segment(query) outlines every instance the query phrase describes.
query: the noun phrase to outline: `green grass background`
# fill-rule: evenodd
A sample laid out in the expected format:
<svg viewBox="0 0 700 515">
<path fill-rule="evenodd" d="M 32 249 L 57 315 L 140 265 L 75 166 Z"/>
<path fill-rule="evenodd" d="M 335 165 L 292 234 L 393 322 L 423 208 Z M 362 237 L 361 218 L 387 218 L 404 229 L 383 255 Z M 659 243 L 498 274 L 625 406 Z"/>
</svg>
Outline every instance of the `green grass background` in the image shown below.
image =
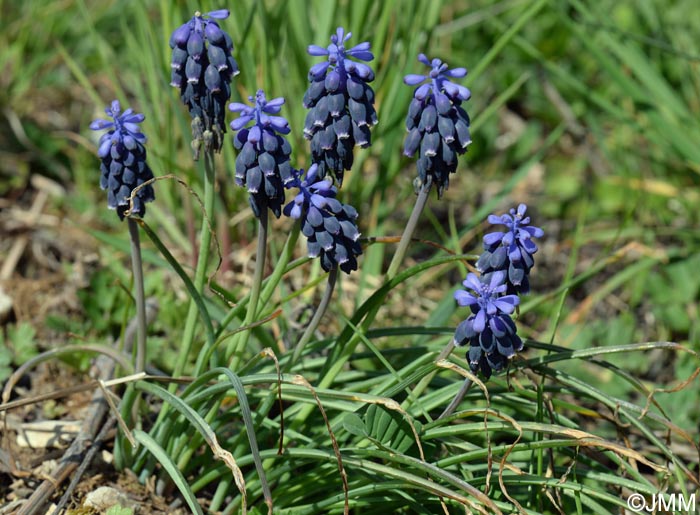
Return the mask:
<svg viewBox="0 0 700 515">
<path fill-rule="evenodd" d="M 700 238 L 700 5 L 696 0 L 584 1 L 361 1 L 237 1 L 222 26 L 232 35 L 240 71 L 231 100 L 240 101 L 263 87 L 269 97 L 285 96 L 296 166 L 308 165 L 308 146 L 302 136 L 307 69 L 318 60 L 305 54 L 307 44 L 325 45 L 338 25 L 353 32 L 351 43 L 372 42 L 379 122 L 370 149 L 359 151 L 340 195 L 359 209 L 361 233 L 366 237 L 399 236 L 413 204 L 413 165 L 401 154 L 406 110 L 413 90 L 402 83 L 402 75 L 423 72 L 415 57 L 420 52 L 468 69 L 473 142 L 441 202 L 432 197 L 416 234 L 457 253 L 478 253 L 485 215 L 528 202 L 535 223 L 546 230 L 532 278 L 533 293 L 524 300 L 518 325 L 522 336 L 577 352 L 636 343 L 673 341 L 699 352 Z M 115 278 L 128 286 L 127 236 L 97 187 L 99 170 L 89 123 L 114 98 L 144 114 L 149 162 L 156 175 L 174 174 L 200 193 L 201 173 L 190 160 L 188 117 L 169 81 L 169 34 L 198 9 L 204 12 L 225 7 L 219 2 L 70 0 L 11 2 L 0 0 L 0 194 L 17 198 L 32 174 L 44 174 L 65 185 L 69 194 L 54 208 L 73 223 L 107 243 L 100 251 L 101 265 L 84 297 L 85 319 L 51 321 L 55 327 L 107 341 L 133 310 L 123 289 L 114 288 Z M 342 391 L 401 395 L 412 384 L 410 363 L 427 351 L 436 354 L 449 339 L 451 330 L 466 314 L 455 307 L 451 293 L 467 269 L 456 259 L 411 277 L 391 291 L 371 332 L 325 399 L 328 408 L 349 412 Z M 612 368 L 602 368 L 588 358 L 564 360 L 555 369 L 605 393 L 606 399 L 622 399 L 645 406 L 640 387 L 620 370 L 649 388 L 678 385 L 698 368 L 697 356 L 657 348 L 647 352 L 619 352 L 606 358 Z M 222 241 L 232 275 L 215 277 L 233 300 L 245 294 L 246 263 L 235 260 L 250 253 L 256 227 L 243 191 L 233 187 L 233 148 L 226 148 L 218 160 L 217 224 L 227 223 L 230 242 Z M 462 455 L 461 461 L 435 451 L 447 469 L 482 488 L 485 444 L 460 440 L 468 425 L 437 426 L 431 434 L 429 412 L 445 405 L 462 379 L 443 370 L 420 400 L 405 407 L 428 428 L 423 435 L 432 445 L 446 426 L 447 450 Z M 564 408 L 572 426 L 616 439 L 611 422 L 590 417 L 593 389 L 541 383 L 510 385 L 498 378 L 491 399 L 521 422 L 544 423 L 543 396 L 586 391 L 586 401 Z M 163 305 L 150 346 L 158 367 L 172 369 L 186 304 L 182 289 L 156 250 L 146 244 L 147 294 L 157 296 Z M 193 246 L 189 231 L 200 215 L 196 198 L 175 181 L 159 181 L 147 219 L 189 271 Z M 315 351 L 328 346 L 377 287 L 392 251 L 391 243 L 367 246 L 360 271 L 341 283 Z M 301 445 L 297 459 L 326 463 L 291 484 L 276 502 L 298 514 L 342 509 L 342 499 L 323 495 L 324 488 L 341 493 L 335 462 L 311 456 L 313 445 Z M 543 487 L 558 488 L 544 475 L 542 452 L 533 451 L 549 434 L 530 427 L 532 440 L 508 458 L 522 465 L 536 455 L 531 485 L 512 476 L 514 496 L 531 512 L 556 513 Z M 323 274 L 316 264 L 287 276 L 274 300 L 285 312 L 275 326 L 280 334 L 290 331 L 297 313 L 319 293 L 305 288 Z M 561 500 L 566 512 L 607 513 L 615 503 L 604 495 L 621 487 L 613 475 L 595 471 L 574 481 L 582 490 Z M 382 492 L 363 491 L 387 471 L 373 470 L 355 484 L 355 505 L 371 512 L 369 498 L 417 511 L 422 499 L 400 475 Z M 334 426 L 356 452 L 347 457 L 357 476 L 365 466 L 354 459 L 410 469 L 411 465 L 394 463 L 364 439 L 371 430 L 335 413 Z M 696 434 L 700 418 L 697 380 L 679 392 L 656 394 L 670 421 Z M 416 243 L 406 264 L 424 263 L 446 252 Z M 280 255 L 289 222 L 275 222 L 269 255 Z M 322 372 L 322 358 L 311 356 L 300 370 L 312 383 Z M 213 294 L 208 305 L 218 321 L 227 307 Z M 258 330 L 258 346 L 281 345 L 276 337 Z M 306 429 L 324 435 L 322 419 L 315 417 Z M 296 469 L 287 463 L 275 478 L 281 482 Z M 533 349 L 523 355 L 534 360 L 546 351 Z M 482 410 L 481 391 L 468 396 Z M 513 504 L 496 492 L 503 511 Z M 697 459 L 683 459 L 697 475 Z M 571 454 L 555 464 L 566 470 Z M 471 423 L 483 429 L 481 411 Z M 276 423 L 261 421 L 272 435 Z M 493 446 L 499 445 L 499 432 L 493 428 Z"/>
</svg>

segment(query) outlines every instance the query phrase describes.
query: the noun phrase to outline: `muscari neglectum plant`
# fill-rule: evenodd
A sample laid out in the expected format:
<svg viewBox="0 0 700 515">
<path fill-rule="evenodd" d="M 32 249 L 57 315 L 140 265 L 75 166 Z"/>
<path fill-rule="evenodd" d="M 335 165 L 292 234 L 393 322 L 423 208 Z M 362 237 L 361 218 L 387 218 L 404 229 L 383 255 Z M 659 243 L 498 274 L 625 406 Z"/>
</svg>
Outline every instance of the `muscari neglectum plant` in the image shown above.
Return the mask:
<svg viewBox="0 0 700 515">
<path fill-rule="evenodd" d="M 151 182 L 154 177 L 146 159 L 147 153 L 144 145 L 146 138 L 139 125 L 146 117 L 142 114 L 134 113 L 132 109 L 127 109 L 122 114 L 120 102 L 115 100 L 104 110 L 110 119 L 96 119 L 90 125 L 91 130 L 107 130 L 100 138 L 98 146 L 98 155 L 101 161 L 100 170 L 100 187 L 108 192 L 108 207 L 116 211 L 121 221 L 127 216 L 131 246 L 132 266 L 136 291 L 135 297 L 137 308 L 137 342 L 135 355 L 136 371 L 144 371 L 146 360 L 146 321 L 145 298 L 140 243 L 138 228 L 133 216 L 143 217 L 146 212 L 146 203 L 156 200 Z"/>
<path fill-rule="evenodd" d="M 253 107 L 240 103 L 231 103 L 229 107 L 231 111 L 239 114 L 239 118 L 231 122 L 231 129 L 236 133 L 233 138 L 233 146 L 238 152 L 235 163 L 235 181 L 238 186 L 246 187 L 249 195 L 249 202 L 254 215 L 258 218 L 258 241 L 255 267 L 245 325 L 251 324 L 256 317 L 265 264 L 268 233 L 268 207 L 276 217 L 280 216 L 285 197 L 284 187 L 293 180 L 292 168 L 290 162 L 291 147 L 284 136 L 290 132 L 288 121 L 283 116 L 277 116 L 284 102 L 284 98 L 277 98 L 267 101 L 263 90 L 258 90 L 255 97 L 249 97 L 249 102 L 254 102 Z M 233 355 L 232 365 L 236 365 L 241 354 L 248 340 L 249 331 L 244 331 L 232 347 Z"/>
<path fill-rule="evenodd" d="M 463 154 L 471 142 L 469 127 L 469 117 L 461 104 L 472 96 L 470 91 L 452 80 L 466 76 L 468 71 L 464 68 L 449 69 L 447 64 L 438 59 L 429 60 L 424 54 L 419 54 L 418 60 L 432 69 L 428 75 L 411 74 L 404 76 L 404 83 L 410 86 L 416 86 L 409 108 L 405 126 L 408 132 L 404 144 L 404 156 L 411 157 L 417 154 L 416 164 L 418 175 L 414 181 L 414 185 L 417 195 L 415 204 L 387 273 L 388 279 L 395 275 L 403 259 L 421 213 L 425 206 L 431 188 L 435 185 L 439 199 L 449 185 L 449 175 L 456 172 L 459 155 Z"/>
<path fill-rule="evenodd" d="M 463 283 L 472 293 L 462 290 L 455 292 L 455 298 L 460 306 L 469 307 L 473 313 L 457 327 L 453 341 L 456 346 L 469 345 L 468 358 L 472 372 L 480 370 L 487 379 L 493 371 L 500 371 L 515 354 L 522 349 L 523 343 L 516 333 L 516 325 L 510 317 L 520 303 L 519 295 L 529 293 L 529 274 L 534 264 L 533 254 L 538 250 L 533 238 L 543 237 L 544 232 L 541 228 L 529 225 L 531 218 L 524 216 L 528 206 L 522 204 L 501 216 L 489 215 L 488 222 L 495 225 L 506 225 L 507 231 L 488 232 L 483 238 L 484 250 L 477 261 L 477 268 L 482 274 L 480 278 L 471 272 Z"/>
<path fill-rule="evenodd" d="M 469 474 L 486 485 L 491 472 L 486 457 L 496 449 L 487 438 L 491 427 L 434 420 L 433 408 L 451 399 L 453 386 L 430 381 L 424 405 L 421 388 L 411 386 L 438 370 L 425 346 L 385 353 L 375 341 L 393 333 L 418 338 L 441 337 L 432 327 L 413 332 L 399 325 L 374 330 L 372 322 L 388 294 L 419 267 L 396 273 L 421 210 L 415 208 L 383 285 L 359 295 L 358 307 L 338 316 L 343 332 L 313 341 L 337 278 L 361 268 L 362 242 L 358 225 L 358 212 L 340 197 L 343 175 L 353 168 L 353 152 L 371 143 L 370 132 L 376 118 L 368 42 L 346 49 L 350 35 L 339 28 L 327 48 L 309 46 L 310 55 L 327 58 L 311 69 L 304 104 L 309 111 L 303 131 L 312 148 L 306 171 L 293 168 L 292 148 L 286 137 L 292 128 L 282 115 L 283 98 L 267 99 L 262 89 L 249 99 L 254 105 L 234 102 L 228 108 L 239 116 L 230 123 L 233 148 L 222 148 L 232 78 L 237 70 L 223 25 L 227 10 L 196 16 L 176 30 L 171 39 L 173 80 L 192 119 L 194 150 L 203 154 L 205 214 L 194 284 L 200 303 L 193 320 L 226 313 L 208 323 L 216 338 L 205 344 L 191 373 L 187 364 L 197 337 L 188 314 L 175 376 L 180 376 L 177 395 L 169 396 L 153 382 L 139 381 L 139 387 L 165 403 L 155 423 L 145 416 L 136 435 L 150 447 L 134 450 L 132 464 L 143 481 L 160 474 L 157 486 L 162 493 L 165 473 L 171 474 L 194 513 L 204 497 L 211 512 L 240 513 L 245 504 L 271 500 L 264 474 L 249 480 L 262 463 L 274 479 L 277 508 L 303 513 L 339 512 L 349 500 L 360 510 L 383 495 L 397 503 L 397 494 L 411 496 L 401 510 L 439 508 L 440 499 L 451 508 L 478 498 L 476 513 L 490 501 L 465 482 L 462 464 L 472 467 Z M 502 379 L 499 375 L 524 346 L 515 323 L 521 296 L 530 290 L 529 277 L 542 230 L 531 225 L 524 204 L 503 215 L 488 217 L 491 224 L 503 226 L 483 237 L 483 253 L 455 296 L 458 305 L 471 311 L 454 332 L 448 346 L 465 352 L 472 373 L 491 380 L 493 409 L 479 397 L 470 398 L 470 409 L 454 416 L 464 422 L 479 410 L 497 415 Z M 419 199 L 434 188 L 441 199 L 470 141 L 469 118 L 463 107 L 470 91 L 456 83 L 467 71 L 421 55 L 418 60 L 430 68 L 429 74 L 405 76 L 404 83 L 415 88 L 406 120 L 405 154 L 414 158 Z M 214 200 L 214 152 L 236 152 L 235 169 L 218 179 L 246 188 L 250 208 L 258 223 L 258 249 L 255 276 L 249 292 L 216 290 L 227 298 L 225 303 L 204 288 Z M 153 197 L 142 134 L 137 127 L 143 116 L 120 111 L 118 104 L 107 110 L 111 119 L 93 123 L 95 129 L 109 130 L 99 142 L 103 185 L 108 191 L 108 204 L 132 226 Z M 270 247 L 274 271 L 264 278 L 268 208 L 278 219 L 283 212 L 294 224 L 284 248 Z M 308 259 L 290 260 L 296 249 L 294 233 L 305 235 L 306 256 L 319 260 L 310 280 L 297 292 L 280 279 Z M 291 300 L 310 293 L 324 277 L 313 277 L 318 267 L 328 274 L 327 288 L 307 326 L 288 316 L 297 307 Z M 412 449 L 397 449 L 397 440 L 376 435 L 379 427 L 397 427 L 416 418 L 425 413 L 425 423 L 405 433 Z M 335 432 L 339 449 L 336 461 L 347 460 L 348 492 L 339 489 L 333 456 L 328 450 L 326 428 Z M 517 480 L 503 472 L 501 489 L 488 490 L 494 512 L 506 512 L 505 488 Z M 316 406 L 313 399 L 335 411 L 324 423 L 303 425 Z M 530 442 L 545 443 L 547 438 L 525 441 L 530 425 L 513 455 L 531 453 Z M 425 437 L 439 443 L 437 453 L 414 452 Z M 279 455 L 271 444 L 284 429 L 286 413 L 290 426 Z M 264 360 L 268 344 L 279 356 L 279 370 Z M 465 256 L 439 256 L 435 262 L 453 264 Z M 353 287 L 367 278 L 356 272 L 347 283 Z M 271 312 L 278 317 L 272 330 L 264 324 Z M 210 446 L 217 461 L 201 450 L 202 439 Z M 301 372 L 317 390 L 302 389 Z M 256 436 L 268 446 L 260 454 L 254 444 Z M 532 406 L 525 397 L 508 407 Z M 212 351 L 224 341 L 228 345 L 226 354 Z M 246 390 L 254 391 L 256 403 L 248 405 Z M 509 431 L 508 422 L 494 421 L 500 431 Z M 275 413 L 278 390 L 284 398 Z M 523 503 L 525 513 L 536 513 L 530 506 Z M 161 449 L 157 459 L 145 457 Z M 242 469 L 232 466 L 234 454 Z M 291 223 L 282 218 L 274 226 Z M 330 484 L 334 492 L 323 497 Z M 294 330 L 303 326 L 301 338 Z"/>
<path fill-rule="evenodd" d="M 312 319 L 296 346 L 290 363 L 295 364 L 317 327 L 329 304 L 336 283 L 338 269 L 348 274 L 358 269 L 357 257 L 363 252 L 359 242 L 360 234 L 356 224 L 358 214 L 355 208 L 339 201 L 336 197 L 338 192 L 330 177 L 323 178 L 318 174 L 319 166 L 314 163 L 304 175 L 303 169 L 294 173 L 294 179 L 290 182 L 289 187 L 298 189 L 299 193 L 284 208 L 285 215 L 298 220 L 301 224 L 301 232 L 307 239 L 308 256 L 312 258 L 320 258 L 321 267 L 329 273 L 327 286 Z"/>
<path fill-rule="evenodd" d="M 314 258 L 319 257 L 322 268 L 328 273 L 326 288 L 310 322 L 295 347 L 290 366 L 296 362 L 319 324 L 329 304 L 336 283 L 338 269 L 348 273 L 357 269 L 357 256 L 362 253 L 356 221 L 358 213 L 351 205 L 340 202 L 336 197 L 338 192 L 333 183 L 333 177 L 342 186 L 344 173 L 353 167 L 355 146 L 366 148 L 371 146 L 371 127 L 378 122 L 374 104 L 374 92 L 369 83 L 374 80 L 374 72 L 369 66 L 356 60 L 368 62 L 374 59 L 367 41 L 349 48 L 344 47 L 352 35 L 340 26 L 331 37 L 331 44 L 325 48 L 312 44 L 306 49 L 311 56 L 326 56 L 327 60 L 313 65 L 308 74 L 310 84 L 303 98 L 304 107 L 308 109 L 304 129 L 304 137 L 310 141 L 312 163 L 305 175 L 299 170 L 288 186 L 300 190 L 294 199 L 285 208 L 285 214 L 299 221 L 301 231 L 307 239 L 308 256 Z"/>
<path fill-rule="evenodd" d="M 223 137 L 226 131 L 225 116 L 227 111 L 226 106 L 231 94 L 231 80 L 238 72 L 238 66 L 232 55 L 233 45 L 230 35 L 222 28 L 217 20 L 225 20 L 229 15 L 227 8 L 203 14 L 197 10 L 191 19 L 177 28 L 170 37 L 171 57 L 171 85 L 179 90 L 181 100 L 190 113 L 192 134 L 191 146 L 194 160 L 199 161 L 200 151 L 204 149 L 204 211 L 200 233 L 198 259 L 193 283 L 196 289 L 203 293 L 209 259 L 211 239 L 210 221 L 214 212 L 216 174 L 213 154 L 220 152 L 223 146 Z M 193 344 L 197 320 L 197 304 L 192 298 L 186 321 L 182 345 L 184 351 L 179 353 L 175 369 L 176 374 L 182 373 Z"/>
<path fill-rule="evenodd" d="M 344 172 L 352 168 L 354 146 L 367 147 L 371 142 L 369 127 L 377 123 L 373 91 L 369 84 L 375 76 L 369 66 L 352 60 L 369 61 L 373 59 L 368 42 L 347 49 L 343 46 L 351 36 L 339 28 L 327 49 L 310 45 L 309 54 L 327 57 L 327 61 L 314 66 L 309 73 L 310 84 L 303 101 L 309 110 L 303 135 L 310 140 L 312 163 L 307 172 L 293 170 L 290 161 L 291 147 L 285 136 L 291 131 L 287 120 L 279 114 L 285 99 L 267 100 L 262 89 L 248 99 L 253 106 L 235 102 L 228 109 L 240 116 L 229 125 L 234 133 L 233 145 L 237 152 L 234 178 L 237 185 L 247 189 L 252 212 L 259 220 L 258 257 L 244 326 L 256 321 L 267 241 L 267 209 L 279 218 L 285 199 L 285 187 L 298 189 L 296 197 L 283 208 L 286 216 L 295 219 L 307 240 L 308 257 L 319 258 L 322 269 L 329 273 L 328 287 L 311 321 L 295 347 L 290 366 L 298 360 L 317 327 L 331 297 L 338 270 L 349 273 L 358 268 L 357 258 L 362 252 L 355 208 L 337 199 L 338 191 L 330 176 L 342 184 Z M 231 54 L 231 39 L 216 22 L 229 16 L 224 9 L 204 16 L 199 13 L 172 34 L 172 85 L 177 86 L 193 120 L 193 146 L 196 161 L 202 144 L 205 152 L 205 217 L 210 218 L 214 171 L 212 154 L 221 150 L 221 139 L 225 129 L 223 104 L 230 95 L 230 80 L 238 70 Z M 448 80 L 465 76 L 465 69 L 450 70 L 437 59 L 430 62 L 422 55 L 418 59 L 432 67 L 429 83 L 416 88 L 407 119 L 408 137 L 403 151 L 409 156 L 420 150 L 417 165 L 421 189 L 427 193 L 435 183 L 439 197 L 448 186 L 448 176 L 456 170 L 458 157 L 469 143 L 468 117 L 459 104 L 470 97 L 467 89 Z M 455 344 L 470 343 L 470 362 L 477 361 L 485 375 L 500 368 L 504 360 L 523 347 L 510 316 L 518 302 L 517 295 L 499 296 L 507 287 L 503 282 L 505 272 L 491 271 L 489 283 L 480 282 L 472 273 L 465 282 L 475 293 L 460 292 L 459 304 L 472 307 L 474 314 L 457 329 Z M 144 118 L 127 112 L 120 117 L 118 104 L 111 110 L 116 128 L 125 132 L 115 139 L 114 130 L 102 137 L 99 153 L 103 161 L 127 148 L 127 157 L 144 156 L 142 166 L 137 159 L 127 159 L 142 171 L 135 182 L 129 174 L 117 178 L 102 178 L 110 187 L 110 208 L 116 203 L 120 217 L 124 216 L 123 199 L 139 184 L 153 177 L 145 162 L 144 139 L 135 124 Z M 194 284 L 201 293 L 209 243 L 208 238 L 202 245 Z M 150 184 L 135 194 L 133 213 L 144 215 L 143 202 L 154 199 Z M 235 366 L 246 346 L 248 331 L 244 331 L 233 346 Z M 188 320 L 185 330 L 186 348 L 192 343 L 193 326 Z M 408 75 L 404 83 L 417 86 L 426 76 Z M 104 161 L 103 170 L 117 170 L 118 165 Z M 96 128 L 109 128 L 106 122 Z"/>
<path fill-rule="evenodd" d="M 485 235 L 483 239 L 484 251 L 477 261 L 477 269 L 483 275 L 469 273 L 463 284 L 470 291 L 458 290 L 454 295 L 458 305 L 470 308 L 472 314 L 458 325 L 450 345 L 443 351 L 442 358 L 448 354 L 452 345 L 459 347 L 468 346 L 467 357 L 472 373 L 480 372 L 487 379 L 495 372 L 501 371 L 516 354 L 523 349 L 523 342 L 517 334 L 517 326 L 511 317 L 520 303 L 519 295 L 529 293 L 529 273 L 534 264 L 533 254 L 538 250 L 532 239 L 544 236 L 543 229 L 529 225 L 530 219 L 524 216 L 528 206 L 520 204 L 517 209 L 511 209 L 509 215 L 489 215 L 488 220 L 491 224 L 503 224 L 509 229 L 505 232 L 497 231 Z M 453 412 L 471 387 L 472 381 L 467 377 L 459 391 L 439 418 L 444 418 Z"/>
</svg>

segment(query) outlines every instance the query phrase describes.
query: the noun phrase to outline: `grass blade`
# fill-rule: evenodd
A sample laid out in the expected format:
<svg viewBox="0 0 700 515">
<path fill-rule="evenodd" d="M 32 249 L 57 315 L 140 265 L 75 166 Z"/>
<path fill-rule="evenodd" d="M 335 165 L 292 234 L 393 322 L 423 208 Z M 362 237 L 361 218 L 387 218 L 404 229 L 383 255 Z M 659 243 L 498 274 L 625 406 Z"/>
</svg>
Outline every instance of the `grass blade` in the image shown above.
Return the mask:
<svg viewBox="0 0 700 515">
<path fill-rule="evenodd" d="M 203 511 L 189 485 L 176 465 L 159 444 L 148 434 L 138 429 L 134 429 L 133 435 L 137 442 L 143 445 L 156 459 L 163 467 L 173 481 L 184 498 L 191 511 L 197 515 L 204 515 Z"/>
</svg>

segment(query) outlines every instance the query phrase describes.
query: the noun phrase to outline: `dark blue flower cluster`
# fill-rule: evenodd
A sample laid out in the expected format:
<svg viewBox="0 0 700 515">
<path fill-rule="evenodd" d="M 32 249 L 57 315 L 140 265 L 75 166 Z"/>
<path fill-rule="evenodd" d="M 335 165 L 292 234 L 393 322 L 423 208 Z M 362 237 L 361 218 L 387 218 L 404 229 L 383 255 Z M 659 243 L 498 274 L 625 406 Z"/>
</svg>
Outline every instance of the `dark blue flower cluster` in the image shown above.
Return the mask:
<svg viewBox="0 0 700 515">
<path fill-rule="evenodd" d="M 539 249 L 532 239 L 544 236 L 544 231 L 540 228 L 528 225 L 530 221 L 529 217 L 525 215 L 527 208 L 526 204 L 520 204 L 517 209 L 510 209 L 510 213 L 499 216 L 493 215 L 488 216 L 488 223 L 495 225 L 503 225 L 508 229 L 504 232 L 499 231 L 487 234 L 483 237 L 483 244 L 484 250 L 476 264 L 477 269 L 483 274 L 487 275 L 497 271 L 503 271 L 507 272 L 506 282 L 507 286 L 507 293 L 524 294 L 529 293 L 529 273 L 534 264 L 533 254 Z"/>
<path fill-rule="evenodd" d="M 484 277 L 480 278 L 475 274 L 469 273 L 463 285 L 473 291 L 458 290 L 454 295 L 458 305 L 470 307 L 472 314 L 457 327 L 454 337 L 454 344 L 461 347 L 469 344 L 468 357 L 472 371 L 480 370 L 487 379 L 491 376 L 492 370 L 499 371 L 513 355 L 523 347 L 522 341 L 516 333 L 516 326 L 510 316 L 519 302 L 518 295 L 502 295 L 506 291 L 505 272 L 494 272 L 488 279 Z"/>
<path fill-rule="evenodd" d="M 302 232 L 306 237 L 309 258 L 320 257 L 321 266 L 328 272 L 338 267 L 344 272 L 349 273 L 357 269 L 357 256 L 363 253 L 358 240 L 360 236 L 356 223 L 358 213 L 352 206 L 342 203 L 336 199 L 337 191 L 330 178 L 323 178 L 320 174 L 318 164 L 313 164 L 308 170 L 304 178 L 303 171 L 294 172 L 294 177 L 288 186 L 298 188 L 299 192 L 293 200 L 284 207 L 284 215 L 302 220 Z"/>
<path fill-rule="evenodd" d="M 408 133 L 404 145 L 404 154 L 410 158 L 418 152 L 417 170 L 418 174 L 417 186 L 435 184 L 439 198 L 449 186 L 449 175 L 455 172 L 458 164 L 458 156 L 464 153 L 471 142 L 469 116 L 461 106 L 462 102 L 470 99 L 470 91 L 465 87 L 455 83 L 449 79 L 466 77 L 467 71 L 463 68 L 448 69 L 447 64 L 438 59 L 429 60 L 424 54 L 420 54 L 418 60 L 431 68 L 429 75 L 408 74 L 403 81 L 408 85 L 417 86 L 411 103 L 406 121 Z M 430 82 L 418 86 L 428 78 Z"/>
<path fill-rule="evenodd" d="M 203 142 L 206 148 L 219 152 L 223 144 L 223 135 L 226 131 L 225 124 L 225 105 L 230 97 L 232 77 L 238 73 L 237 64 L 231 54 L 233 47 L 232 38 L 213 20 L 228 18 L 229 10 L 224 9 L 203 14 L 197 11 L 192 19 L 175 30 L 169 39 L 172 50 L 171 73 L 171 85 L 179 88 L 182 101 L 188 108 L 192 118 L 193 150 L 197 159 L 200 146 Z"/>
<path fill-rule="evenodd" d="M 274 115 L 279 114 L 285 98 L 277 98 L 267 101 L 263 90 L 258 90 L 255 97 L 249 97 L 249 101 L 254 102 L 254 106 L 238 103 L 230 103 L 229 110 L 239 113 L 239 118 L 231 122 L 231 129 L 237 132 L 233 140 L 234 148 L 239 151 L 235 164 L 235 181 L 238 186 L 247 187 L 250 204 L 255 216 L 259 218 L 262 211 L 268 208 L 279 218 L 285 198 L 284 187 L 294 179 L 290 162 L 291 146 L 284 136 L 290 132 L 288 121 L 283 117 Z M 250 122 L 254 124 L 249 128 L 245 128 Z"/>
<path fill-rule="evenodd" d="M 370 146 L 371 142 L 370 127 L 377 123 L 377 117 L 374 105 L 374 92 L 368 83 L 374 80 L 374 73 L 368 65 L 351 60 L 350 57 L 364 61 L 371 61 L 374 57 L 370 50 L 370 44 L 365 42 L 348 49 L 343 44 L 351 37 L 351 33 L 345 33 L 343 28 L 338 28 L 336 34 L 331 37 L 331 44 L 325 48 L 314 45 L 308 46 L 308 53 L 313 56 L 327 56 L 327 61 L 314 65 L 309 72 L 310 85 L 303 99 L 304 106 L 309 110 L 305 121 L 304 136 L 311 141 L 312 161 L 318 164 L 318 175 L 323 178 L 330 172 L 342 186 L 344 172 L 351 169 L 353 162 L 353 148 L 357 145 L 363 148 Z"/>
<path fill-rule="evenodd" d="M 462 284 L 474 293 L 461 290 L 455 293 L 455 298 L 460 306 L 469 306 L 473 313 L 457 327 L 453 340 L 456 347 L 469 344 L 468 359 L 473 372 L 480 370 L 487 379 L 495 371 L 501 370 L 512 356 L 523 348 L 523 342 L 517 334 L 516 326 L 510 316 L 519 304 L 519 295 L 529 292 L 528 274 L 534 263 L 531 255 L 538 250 L 531 238 L 544 236 L 542 229 L 527 225 L 530 221 L 529 217 L 524 217 L 527 207 L 521 203 L 517 209 L 510 209 L 510 215 L 495 216 L 490 214 L 488 221 L 493 224 L 503 224 L 509 228 L 509 232 L 493 232 L 484 237 L 484 252 L 477 262 L 477 268 L 482 274 L 480 278 L 471 272 Z"/>
<path fill-rule="evenodd" d="M 144 114 L 135 114 L 131 108 L 122 113 L 119 101 L 115 100 L 104 111 L 111 119 L 96 119 L 89 125 L 92 130 L 110 129 L 100 137 L 98 153 L 101 160 L 101 174 L 100 187 L 108 192 L 108 207 L 115 210 L 122 221 L 130 206 L 130 198 L 134 189 L 153 178 L 153 174 L 146 161 L 146 150 L 144 146 L 146 138 L 138 124 L 144 120 Z M 153 187 L 149 184 L 138 189 L 133 199 L 133 208 L 129 214 L 144 217 L 146 210 L 145 203 L 153 201 L 155 197 Z"/>
</svg>

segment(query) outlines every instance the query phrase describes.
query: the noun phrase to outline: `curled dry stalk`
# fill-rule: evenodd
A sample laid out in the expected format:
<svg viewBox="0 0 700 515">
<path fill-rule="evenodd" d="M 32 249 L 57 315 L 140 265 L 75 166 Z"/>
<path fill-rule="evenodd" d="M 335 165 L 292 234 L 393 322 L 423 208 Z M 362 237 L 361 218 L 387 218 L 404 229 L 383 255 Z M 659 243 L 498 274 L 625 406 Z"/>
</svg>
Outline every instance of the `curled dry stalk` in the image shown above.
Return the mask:
<svg viewBox="0 0 700 515">
<path fill-rule="evenodd" d="M 330 422 L 321 401 L 313 387 L 302 375 L 295 375 L 292 379 L 292 384 L 298 385 L 308 389 L 315 400 L 323 418 L 330 437 L 334 453 L 336 457 L 339 471 L 343 487 L 344 497 L 344 515 L 349 515 L 349 489 L 347 477 L 339 447 L 337 440 L 331 427 Z"/>
</svg>

